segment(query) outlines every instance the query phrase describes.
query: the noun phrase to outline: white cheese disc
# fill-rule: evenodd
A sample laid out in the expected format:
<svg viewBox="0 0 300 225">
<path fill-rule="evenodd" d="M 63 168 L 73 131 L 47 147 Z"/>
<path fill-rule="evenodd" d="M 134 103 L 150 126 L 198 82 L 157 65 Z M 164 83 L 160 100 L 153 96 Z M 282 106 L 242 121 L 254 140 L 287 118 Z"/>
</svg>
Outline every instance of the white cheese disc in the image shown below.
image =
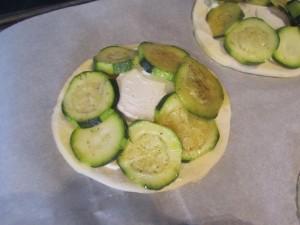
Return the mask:
<svg viewBox="0 0 300 225">
<path fill-rule="evenodd" d="M 286 68 L 280 65 L 272 60 L 266 62 L 258 65 L 244 65 L 240 63 L 230 56 L 225 50 L 223 46 L 223 38 L 219 38 L 217 39 L 213 38 L 211 31 L 208 24 L 206 20 L 206 16 L 208 12 L 211 8 L 216 6 L 216 2 L 212 0 L 197 0 L 194 7 L 192 17 L 193 21 L 194 33 L 197 41 L 203 50 L 214 60 L 220 64 L 227 67 L 243 72 L 255 74 L 260 75 L 278 77 L 292 77 L 300 75 L 300 68 L 296 69 L 292 69 Z M 269 7 L 266 7 L 248 4 L 240 4 L 242 9 L 245 14 L 245 17 L 259 17 L 263 19 L 268 23 L 275 29 L 284 26 L 286 23 L 286 17 L 284 17 L 284 14 L 277 9 Z"/>
<path fill-rule="evenodd" d="M 120 74 L 117 79 L 117 81 L 120 93 L 120 98 L 117 107 L 129 120 L 143 119 L 153 121 L 154 117 L 155 108 L 159 102 L 170 90 L 168 90 L 166 82 L 158 80 L 148 79 L 141 71 L 137 69 L 133 69 L 128 72 Z"/>
</svg>

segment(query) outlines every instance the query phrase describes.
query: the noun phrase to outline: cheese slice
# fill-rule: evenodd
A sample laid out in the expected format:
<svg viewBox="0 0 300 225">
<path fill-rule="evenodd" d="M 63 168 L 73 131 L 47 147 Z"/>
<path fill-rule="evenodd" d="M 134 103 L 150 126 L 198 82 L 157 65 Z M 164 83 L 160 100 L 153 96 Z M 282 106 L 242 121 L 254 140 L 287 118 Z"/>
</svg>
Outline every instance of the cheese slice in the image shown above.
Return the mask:
<svg viewBox="0 0 300 225">
<path fill-rule="evenodd" d="M 162 98 L 164 96 L 172 90 L 168 89 L 166 82 L 160 80 L 156 80 L 150 79 L 138 69 L 133 69 L 133 70 L 123 73 L 118 76 L 117 81 L 120 93 L 120 98 L 117 107 L 127 118 L 128 120 L 132 120 L 141 119 L 153 121 L 154 117 L 155 108 L 159 102 Z"/>
</svg>

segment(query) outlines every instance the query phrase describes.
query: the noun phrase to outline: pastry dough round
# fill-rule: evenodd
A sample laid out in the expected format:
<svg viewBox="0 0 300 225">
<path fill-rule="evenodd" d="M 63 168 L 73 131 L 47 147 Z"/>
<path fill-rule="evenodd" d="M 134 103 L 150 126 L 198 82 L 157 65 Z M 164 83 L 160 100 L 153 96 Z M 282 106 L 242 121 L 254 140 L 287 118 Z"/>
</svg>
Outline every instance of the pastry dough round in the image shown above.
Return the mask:
<svg viewBox="0 0 300 225">
<path fill-rule="evenodd" d="M 65 92 L 70 82 L 74 76 L 82 72 L 91 70 L 92 64 L 92 60 L 90 59 L 85 62 L 77 69 L 74 72 L 70 78 L 68 79 L 60 93 L 52 115 L 52 130 L 57 147 L 59 151 L 70 166 L 76 171 L 106 185 L 116 189 L 132 192 L 144 193 L 159 192 L 157 191 L 147 190 L 137 185 L 131 181 L 123 174 L 118 165 L 114 162 L 102 167 L 92 168 L 78 161 L 73 153 L 69 142 L 71 133 L 75 128 L 66 118 L 62 113 L 61 106 Z M 214 150 L 195 160 L 189 163 L 183 163 L 179 177 L 172 183 L 159 191 L 173 190 L 188 183 L 197 181 L 203 178 L 209 171 L 220 159 L 224 153 L 228 142 L 230 129 L 231 108 L 230 106 L 229 98 L 224 89 L 225 94 L 225 98 L 222 106 L 216 119 L 220 134 L 219 140 Z"/>
</svg>

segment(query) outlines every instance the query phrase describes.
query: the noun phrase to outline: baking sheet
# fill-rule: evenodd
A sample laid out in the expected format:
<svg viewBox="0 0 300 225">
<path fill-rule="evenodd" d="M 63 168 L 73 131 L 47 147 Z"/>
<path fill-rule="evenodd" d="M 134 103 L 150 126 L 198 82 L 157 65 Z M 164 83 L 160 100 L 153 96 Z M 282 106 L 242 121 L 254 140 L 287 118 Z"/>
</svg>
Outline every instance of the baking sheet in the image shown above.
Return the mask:
<svg viewBox="0 0 300 225">
<path fill-rule="evenodd" d="M 154 224 L 245 225 L 299 225 L 296 213 L 296 187 L 297 175 L 300 168 L 300 87 L 300 78 L 282 79 L 251 76 L 222 67 L 208 58 L 193 38 L 191 16 L 193 0 L 143 0 L 101 0 L 95 2 L 50 13 L 24 21 L 0 33 L 0 104 L 0 207 L 1 225 L 20 224 L 24 225 L 45 224 L 108 224 L 112 225 L 127 224 L 150 225 Z M 115 43 L 125 44 L 141 42 L 145 40 L 164 42 L 178 45 L 187 50 L 216 73 L 229 93 L 232 105 L 231 134 L 228 147 L 223 158 L 201 182 L 185 186 L 175 191 L 146 195 L 116 191 L 74 172 L 64 160 L 57 150 L 51 133 L 50 122 L 51 115 L 57 96 L 65 81 L 71 73 L 80 63 L 94 55 L 100 48 Z"/>
</svg>

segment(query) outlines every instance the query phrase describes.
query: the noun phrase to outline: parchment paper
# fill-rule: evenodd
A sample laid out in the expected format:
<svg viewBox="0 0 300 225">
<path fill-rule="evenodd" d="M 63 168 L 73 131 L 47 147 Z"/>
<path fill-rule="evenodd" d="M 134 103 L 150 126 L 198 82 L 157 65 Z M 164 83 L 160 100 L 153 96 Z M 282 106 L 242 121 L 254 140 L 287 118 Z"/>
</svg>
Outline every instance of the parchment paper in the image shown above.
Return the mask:
<svg viewBox="0 0 300 225">
<path fill-rule="evenodd" d="M 208 58 L 198 46 L 192 34 L 191 12 L 193 4 L 193 0 L 132 0 L 128 1 L 116 0 L 101 0 L 95 2 L 50 13 L 24 21 L 0 33 L 0 119 L 0 211 L 1 225 L 21 224 L 26 225 L 50 225 L 57 224 L 88 225 L 97 224 L 124 225 L 130 224 L 147 225 L 157 224 L 190 225 L 298 225 L 295 202 L 297 174 L 300 169 L 300 78 L 284 79 L 250 76 L 222 67 Z M 91 57 L 102 47 L 115 43 L 125 44 L 141 42 L 145 40 L 164 42 L 178 45 L 189 51 L 217 74 L 231 97 L 232 111 L 231 135 L 226 153 L 222 159 L 202 181 L 171 192 L 145 195 L 116 191 L 81 175 L 71 169 L 57 150 L 51 133 L 50 118 L 59 91 L 71 72 L 84 60 Z"/>
</svg>

